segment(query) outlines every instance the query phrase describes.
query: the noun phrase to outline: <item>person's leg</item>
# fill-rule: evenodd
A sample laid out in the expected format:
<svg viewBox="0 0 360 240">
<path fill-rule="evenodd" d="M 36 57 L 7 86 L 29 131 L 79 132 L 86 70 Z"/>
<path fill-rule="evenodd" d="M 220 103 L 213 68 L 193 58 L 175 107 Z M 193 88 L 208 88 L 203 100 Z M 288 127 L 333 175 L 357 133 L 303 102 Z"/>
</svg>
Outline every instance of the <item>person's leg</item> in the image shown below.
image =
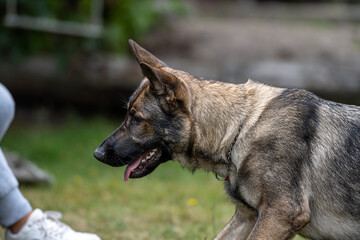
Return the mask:
<svg viewBox="0 0 360 240">
<path fill-rule="evenodd" d="M 22 220 L 26 221 L 26 217 L 32 210 L 32 209 L 28 201 L 23 196 L 20 191 L 18 187 L 18 182 L 12 172 L 8 165 L 4 155 L 0 147 L 0 225 L 4 227 L 9 227 Z M 0 143 L 8 128 L 14 116 L 15 106 L 14 100 L 8 90 L 0 83 Z"/>
<path fill-rule="evenodd" d="M 28 215 L 32 210 L 32 209 L 27 199 L 24 198 L 18 187 L 18 183 L 11 170 L 8 166 L 5 158 L 3 153 L 0 148 L 0 225 L 4 227 L 16 227 L 10 230 L 17 232 L 26 221 Z"/>
<path fill-rule="evenodd" d="M 15 103 L 12 96 L 5 86 L 4 85 L 0 83 L 0 143 L 8 128 L 14 117 L 15 111 Z"/>
<path fill-rule="evenodd" d="M 52 239 L 61 240 L 101 240 L 97 235 L 93 234 L 77 232 L 48 214 L 43 212 L 39 208 L 33 211 L 28 201 L 22 195 L 18 187 L 18 182 L 8 165 L 4 155 L 0 147 L 0 225 L 9 229 L 5 232 L 5 240 L 29 240 L 33 239 L 46 240 Z M 15 103 L 11 95 L 5 87 L 0 82 L 0 143 L 14 116 Z"/>
</svg>

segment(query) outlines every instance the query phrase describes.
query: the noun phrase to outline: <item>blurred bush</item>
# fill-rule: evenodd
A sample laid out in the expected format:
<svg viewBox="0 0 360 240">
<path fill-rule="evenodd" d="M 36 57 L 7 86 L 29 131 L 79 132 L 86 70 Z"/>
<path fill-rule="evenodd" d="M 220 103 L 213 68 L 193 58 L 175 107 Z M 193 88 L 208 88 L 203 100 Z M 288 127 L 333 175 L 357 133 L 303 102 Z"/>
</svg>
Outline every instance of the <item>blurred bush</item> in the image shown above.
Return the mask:
<svg viewBox="0 0 360 240">
<path fill-rule="evenodd" d="M 60 35 L 37 31 L 32 31 L 6 27 L 2 24 L 0 27 L 0 54 L 1 58 L 15 62 L 17 62 L 30 55 L 42 53 L 53 53 L 60 61 L 65 60 L 71 55 L 78 53 L 101 52 L 123 53 L 127 50 L 127 46 L 126 42 L 128 38 L 138 38 L 147 33 L 155 27 L 163 24 L 170 15 L 179 15 L 185 13 L 185 9 L 180 0 L 161 1 L 149 0 L 104 0 L 103 19 L 104 29 L 103 36 L 97 39 Z M 24 15 L 49 18 L 67 21 L 74 21 L 82 23 L 89 22 L 90 18 L 92 0 L 38 0 L 34 1 L 22 0 L 18 0 L 18 5 L 17 12 Z M 0 0 L 0 16 L 5 16 L 6 10 L 6 0 Z M 166 2 L 166 6 L 161 4 Z"/>
</svg>

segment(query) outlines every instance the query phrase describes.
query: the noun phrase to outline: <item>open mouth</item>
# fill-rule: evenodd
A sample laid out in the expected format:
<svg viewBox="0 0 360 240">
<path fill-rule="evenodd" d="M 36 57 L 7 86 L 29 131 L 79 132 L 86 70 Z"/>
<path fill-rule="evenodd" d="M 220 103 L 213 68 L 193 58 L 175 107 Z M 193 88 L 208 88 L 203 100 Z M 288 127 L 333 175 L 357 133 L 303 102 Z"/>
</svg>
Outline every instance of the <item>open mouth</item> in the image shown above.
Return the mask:
<svg viewBox="0 0 360 240">
<path fill-rule="evenodd" d="M 124 174 L 124 181 L 126 181 L 130 178 L 136 178 L 141 177 L 145 175 L 150 171 L 150 172 L 159 164 L 158 162 L 162 154 L 161 150 L 157 148 L 155 148 L 143 155 L 135 161 L 127 166 L 125 171 Z"/>
</svg>

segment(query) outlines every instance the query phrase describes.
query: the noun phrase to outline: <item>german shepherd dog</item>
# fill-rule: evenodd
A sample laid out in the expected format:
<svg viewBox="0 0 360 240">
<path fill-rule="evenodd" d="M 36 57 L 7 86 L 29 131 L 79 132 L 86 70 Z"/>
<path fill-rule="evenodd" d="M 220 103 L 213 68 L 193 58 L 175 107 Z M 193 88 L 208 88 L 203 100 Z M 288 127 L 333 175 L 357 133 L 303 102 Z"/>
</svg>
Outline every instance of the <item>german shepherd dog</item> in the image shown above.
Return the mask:
<svg viewBox="0 0 360 240">
<path fill-rule="evenodd" d="M 212 172 L 224 179 L 225 190 L 236 206 L 236 212 L 224 229 L 216 236 L 216 240 L 232 239 L 243 240 L 283 240 L 293 238 L 296 233 L 307 238 L 321 240 L 360 240 L 360 107 L 336 103 L 324 100 L 305 90 L 276 88 L 249 80 L 244 84 L 233 84 L 199 79 L 185 72 L 171 68 L 130 39 L 130 46 L 145 76 L 140 85 L 130 98 L 127 105 L 127 114 L 122 125 L 97 148 L 94 155 L 100 161 L 115 167 L 127 165 L 124 175 L 124 179 L 145 177 L 159 165 L 169 160 L 173 160 L 194 171 L 199 168 Z"/>
</svg>

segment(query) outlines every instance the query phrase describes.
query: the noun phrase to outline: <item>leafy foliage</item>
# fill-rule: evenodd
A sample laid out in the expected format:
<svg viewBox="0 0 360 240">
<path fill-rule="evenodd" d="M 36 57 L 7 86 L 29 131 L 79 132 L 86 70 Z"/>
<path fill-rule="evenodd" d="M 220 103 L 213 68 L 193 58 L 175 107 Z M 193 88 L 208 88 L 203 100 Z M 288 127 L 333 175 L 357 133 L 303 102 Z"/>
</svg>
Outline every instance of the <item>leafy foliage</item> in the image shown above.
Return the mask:
<svg viewBox="0 0 360 240">
<path fill-rule="evenodd" d="M 80 53 L 97 52 L 95 51 L 122 53 L 128 48 L 126 42 L 128 38 L 138 38 L 145 34 L 155 27 L 161 25 L 169 14 L 180 14 L 184 13 L 184 8 L 180 0 L 175 0 L 167 1 L 167 7 L 161 6 L 154 0 L 104 0 L 103 21 L 105 29 L 102 37 L 98 39 L 93 39 L 55 34 L 44 32 L 12 28 L 8 28 L 2 25 L 0 27 L 0 56 L 14 61 L 18 61 L 27 56 L 37 53 L 55 53 L 60 59 L 73 54 Z M 32 1 L 24 0 L 18 0 L 17 13 L 29 16 L 49 18 L 66 21 L 73 21 L 81 23 L 85 23 L 90 21 L 91 9 L 92 0 L 53 0 L 55 1 L 41 0 Z M 0 0 L 0 15 L 5 16 L 6 10 L 6 0 Z"/>
</svg>

